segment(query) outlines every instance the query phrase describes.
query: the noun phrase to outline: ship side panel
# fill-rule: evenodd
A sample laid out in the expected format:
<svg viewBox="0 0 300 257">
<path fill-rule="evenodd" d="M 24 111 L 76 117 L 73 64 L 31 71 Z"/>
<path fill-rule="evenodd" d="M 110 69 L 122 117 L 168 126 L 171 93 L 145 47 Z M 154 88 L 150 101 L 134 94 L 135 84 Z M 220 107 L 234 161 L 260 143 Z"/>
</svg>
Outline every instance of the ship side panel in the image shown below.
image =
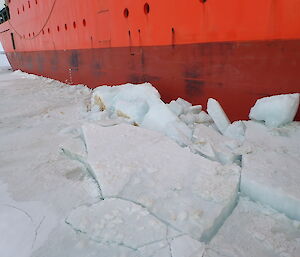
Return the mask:
<svg viewBox="0 0 300 257">
<path fill-rule="evenodd" d="M 16 45 L 18 45 L 17 51 L 33 51 L 79 49 L 115 47 L 152 46 L 187 44 L 214 42 L 286 39 L 300 39 L 300 0 L 251 0 L 208 0 L 204 3 L 199 0 L 189 0 L 185 1 L 179 0 L 128 0 L 124 1 L 94 0 L 85 1 L 79 0 L 19 0 L 10 2 L 11 18 L 9 22 L 10 32 L 15 34 Z M 4 50 L 9 52 L 13 50 L 10 40 L 3 42 Z M 149 14 L 145 10 L 145 3 L 149 3 Z M 0 23 L 0 32 L 4 31 L 3 27 L 8 26 Z M 128 15 L 125 15 L 125 10 L 128 10 Z"/>
</svg>

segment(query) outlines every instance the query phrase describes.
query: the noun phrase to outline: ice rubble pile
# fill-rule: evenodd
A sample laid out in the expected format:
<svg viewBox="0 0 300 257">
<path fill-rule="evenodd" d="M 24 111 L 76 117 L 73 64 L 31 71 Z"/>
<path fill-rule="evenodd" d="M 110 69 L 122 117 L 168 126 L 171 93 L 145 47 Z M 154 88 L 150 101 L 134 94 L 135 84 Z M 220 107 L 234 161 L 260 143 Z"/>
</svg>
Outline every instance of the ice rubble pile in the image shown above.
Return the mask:
<svg viewBox="0 0 300 257">
<path fill-rule="evenodd" d="M 97 180 L 101 186 L 104 199 L 122 200 L 140 205 L 161 222 L 167 225 L 172 235 L 172 241 L 183 233 L 188 235 L 188 241 L 194 238 L 207 242 L 212 238 L 225 220 L 225 224 L 211 242 L 205 256 L 217 256 L 221 254 L 236 256 L 228 248 L 231 230 L 236 229 L 236 237 L 242 241 L 233 248 L 240 253 L 246 250 L 248 240 L 257 246 L 258 251 L 267 256 L 289 256 L 299 249 L 296 246 L 300 236 L 290 236 L 299 233 L 299 224 L 292 221 L 275 211 L 283 213 L 292 219 L 300 220 L 299 162 L 300 158 L 300 124 L 291 122 L 297 111 L 299 103 L 299 94 L 283 95 L 260 99 L 251 110 L 249 117 L 255 121 L 238 121 L 231 123 L 219 103 L 214 99 L 208 99 L 207 114 L 200 105 L 195 106 L 180 98 L 165 105 L 160 99 L 160 95 L 149 83 L 139 85 L 128 85 L 117 87 L 100 87 L 93 91 L 91 118 L 95 121 L 82 127 L 88 153 L 87 161 L 91 166 Z M 276 222 L 281 222 L 287 231 L 285 235 L 278 227 L 287 249 L 278 248 L 275 241 L 266 238 L 277 229 Z M 276 210 L 269 210 L 243 198 L 228 220 L 227 218 L 235 207 L 239 188 L 242 195 L 260 203 L 270 206 Z M 108 129 L 95 123 L 99 110 L 103 112 L 97 119 L 103 122 L 103 116 L 115 121 L 110 125 L 117 125 Z M 123 124 L 125 122 L 163 133 L 187 148 L 179 148 L 164 136 L 151 131 Z M 92 230 L 92 227 L 81 226 L 79 221 L 75 220 L 71 223 L 81 230 Z M 253 220 L 254 227 L 248 228 L 246 224 L 249 219 Z M 101 236 L 95 232 L 88 233 L 100 240 Z M 263 223 L 270 224 L 260 230 L 259 225 Z M 130 243 L 130 247 L 142 249 L 138 246 Z M 242 166 L 241 173 L 235 164 Z M 241 224 L 246 229 L 238 229 Z M 240 225 L 235 226 L 237 218 Z M 123 239 L 128 236 L 121 233 Z M 248 235 L 247 230 L 254 232 Z M 203 249 L 201 245 L 195 248 Z M 127 243 L 121 240 L 120 244 Z M 160 162 L 163 155 L 164 161 Z M 105 201 L 99 205 L 105 205 Z"/>
<path fill-rule="evenodd" d="M 300 123 L 292 123 L 275 128 L 265 126 L 269 122 L 244 121 L 230 122 L 219 103 L 213 99 L 209 100 L 207 113 L 199 106 L 194 106 L 180 98 L 166 105 L 161 101 L 158 92 L 147 83 L 141 87 L 130 85 L 117 88 L 106 87 L 94 90 L 91 112 L 78 121 L 79 112 L 84 106 L 83 94 L 76 95 L 77 90 L 61 84 L 53 90 L 52 82 L 47 80 L 49 91 L 36 93 L 36 86 L 27 86 L 33 91 L 24 90 L 23 79 L 20 88 L 26 92 L 16 101 L 15 89 L 11 89 L 12 102 L 30 117 L 22 124 L 26 128 L 11 135 L 18 149 L 13 156 L 8 150 L 6 165 L 14 165 L 10 172 L 1 172 L 11 180 L 16 179 L 17 185 L 31 185 L 16 189 L 27 198 L 49 200 L 59 216 L 51 218 L 52 213 L 36 202 L 17 202 L 11 199 L 7 200 L 0 187 L 0 213 L 3 231 L 18 223 L 18 228 L 0 239 L 0 245 L 9 250 L 15 256 L 18 249 L 31 256 L 96 256 L 100 254 L 104 256 L 155 257 L 196 257 L 239 256 L 293 257 L 298 255 L 300 242 L 299 198 Z M 19 117 L 12 114 L 9 104 L 2 114 L 11 127 Z M 56 152 L 60 144 L 65 155 L 80 162 L 70 161 Z M 4 143 L 11 146 L 11 138 L 5 137 Z M 34 214 L 36 209 L 39 215 L 31 215 L 32 221 L 25 213 Z M 32 146 L 32 137 L 40 142 L 34 144 L 37 148 Z M 40 157 L 43 146 L 48 151 L 42 150 L 46 159 Z M 33 79 L 40 80 L 35 75 L 25 79 Z M 21 233 L 27 234 L 22 243 Z M 187 147 L 181 147 L 173 141 L 174 139 L 182 145 Z M 16 153 L 20 162 L 15 163 Z M 28 98 L 34 103 L 28 106 Z M 47 101 L 37 96 L 46 96 Z M 36 161 L 32 167 L 32 158 Z M 245 196 L 257 202 L 249 201 Z M 89 91 L 84 96 L 89 98 Z M 98 187 L 93 187 L 92 180 Z M 25 168 L 27 172 L 19 172 Z"/>
<path fill-rule="evenodd" d="M 231 123 L 221 106 L 215 99 L 209 98 L 207 105 L 207 112 L 203 111 L 201 105 L 192 106 L 192 104 L 180 98 L 174 100 L 167 104 L 162 101 L 158 92 L 150 83 L 145 83 L 138 85 L 128 84 L 120 86 L 102 86 L 94 89 L 92 97 L 92 111 L 89 118 L 102 121 L 102 126 L 105 116 L 110 121 L 106 125 L 115 125 L 121 122 L 125 122 L 149 129 L 161 132 L 174 140 L 182 146 L 188 146 L 192 152 L 199 154 L 211 160 L 226 164 L 235 163 L 240 164 L 242 155 L 241 146 L 245 138 L 246 125 L 244 121 L 238 121 Z M 297 111 L 299 103 L 299 94 L 289 94 L 263 98 L 259 100 L 251 110 L 249 117 L 258 120 L 264 120 L 267 126 L 276 127 L 286 124 L 292 121 Z"/>
<path fill-rule="evenodd" d="M 92 102 L 92 111 L 105 111 L 110 115 L 126 118 L 133 123 L 142 127 L 162 132 L 176 141 L 181 144 L 187 145 L 192 136 L 191 130 L 187 126 L 186 124 L 179 120 L 177 116 L 161 101 L 158 91 L 149 83 L 145 83 L 140 85 L 127 84 L 122 86 L 113 87 L 107 86 L 102 86 L 97 88 L 93 91 Z"/>
<path fill-rule="evenodd" d="M 221 106 L 214 99 L 210 99 L 208 105 L 208 111 L 210 115 L 203 111 L 200 105 L 194 106 L 183 99 L 179 98 L 166 104 L 161 100 L 158 91 L 148 83 L 137 85 L 128 84 L 116 87 L 102 86 L 95 89 L 92 96 L 92 104 L 90 118 L 94 120 L 102 120 L 102 126 L 105 117 L 111 121 L 106 124 L 114 125 L 124 121 L 145 128 L 161 132 L 168 136 L 183 146 L 189 146 L 193 151 L 211 159 L 225 164 L 234 162 L 239 160 L 239 153 L 234 152 L 243 140 L 245 129 L 242 121 L 231 124 Z"/>
</svg>

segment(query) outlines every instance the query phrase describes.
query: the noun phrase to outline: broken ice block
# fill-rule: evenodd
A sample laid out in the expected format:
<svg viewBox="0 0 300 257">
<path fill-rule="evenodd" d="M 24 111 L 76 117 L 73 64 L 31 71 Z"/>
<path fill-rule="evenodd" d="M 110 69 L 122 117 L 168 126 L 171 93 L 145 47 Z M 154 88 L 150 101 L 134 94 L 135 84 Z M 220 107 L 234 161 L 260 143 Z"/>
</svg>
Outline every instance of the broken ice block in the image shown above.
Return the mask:
<svg viewBox="0 0 300 257">
<path fill-rule="evenodd" d="M 213 120 L 219 131 L 223 134 L 226 130 L 227 128 L 230 124 L 230 122 L 228 118 L 220 104 L 215 99 L 209 98 L 208 100 L 207 107 L 207 111 L 210 116 Z"/>
<path fill-rule="evenodd" d="M 223 164 L 230 164 L 235 162 L 240 159 L 240 154 L 235 153 L 235 149 L 239 147 L 239 143 L 234 140 L 225 137 L 218 133 L 217 131 L 202 124 L 198 124 L 195 128 L 193 136 L 193 145 L 190 147 L 194 150 L 206 156 L 212 160 L 217 161 Z"/>
<path fill-rule="evenodd" d="M 242 158 L 243 165 L 241 179 L 241 192 L 256 201 L 269 205 L 273 208 L 285 214 L 290 218 L 300 220 L 300 191 L 299 160 L 287 154 L 279 153 L 274 150 L 264 151 L 260 149 L 256 149 L 254 152 L 243 155 L 243 160 Z"/>
<path fill-rule="evenodd" d="M 175 101 L 183 107 L 183 113 L 187 113 L 188 111 L 192 106 L 192 104 L 185 100 L 181 98 L 179 98 Z"/>
<path fill-rule="evenodd" d="M 174 100 L 172 100 L 168 105 L 167 103 L 167 107 L 177 116 L 181 115 L 183 112 L 183 106 Z"/>
<path fill-rule="evenodd" d="M 224 135 L 230 138 L 235 139 L 241 141 L 243 141 L 245 139 L 245 135 L 246 127 L 243 121 L 236 121 L 234 122 L 228 126 L 224 133 Z"/>
<path fill-rule="evenodd" d="M 251 109 L 249 116 L 249 118 L 254 120 L 265 121 L 265 124 L 269 127 L 278 127 L 293 121 L 298 109 L 299 103 L 299 92 L 294 94 L 289 94 L 277 95 L 269 97 L 265 97 L 257 100 L 255 104 Z"/>
</svg>

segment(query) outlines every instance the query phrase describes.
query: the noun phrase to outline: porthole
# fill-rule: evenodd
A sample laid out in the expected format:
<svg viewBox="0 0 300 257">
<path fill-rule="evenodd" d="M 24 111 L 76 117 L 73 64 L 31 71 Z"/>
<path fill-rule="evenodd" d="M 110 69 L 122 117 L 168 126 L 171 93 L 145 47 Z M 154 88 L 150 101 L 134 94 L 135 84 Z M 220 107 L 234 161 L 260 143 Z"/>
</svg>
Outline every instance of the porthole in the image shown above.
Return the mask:
<svg viewBox="0 0 300 257">
<path fill-rule="evenodd" d="M 149 14 L 150 10 L 150 7 L 148 3 L 145 3 L 144 8 L 144 12 L 145 14 Z"/>
<path fill-rule="evenodd" d="M 64 26 L 65 30 L 69 29 L 68 28 L 66 23 Z"/>
<path fill-rule="evenodd" d="M 20 13 L 18 7 L 17 9 L 17 13 L 19 16 Z"/>
<path fill-rule="evenodd" d="M 83 26 L 86 26 L 86 21 L 87 20 L 83 19 Z"/>
<path fill-rule="evenodd" d="M 33 31 L 33 36 L 34 38 L 35 34 Z"/>
<path fill-rule="evenodd" d="M 74 20 L 73 24 L 73 28 L 76 29 L 76 22 Z"/>
<path fill-rule="evenodd" d="M 31 8 L 30 1 L 28 1 L 28 7 Z"/>
<path fill-rule="evenodd" d="M 35 3 L 38 4 L 38 0 L 35 0 Z"/>
<path fill-rule="evenodd" d="M 42 32 L 43 36 L 45 32 L 44 31 L 43 29 Z"/>
<path fill-rule="evenodd" d="M 50 28 L 47 29 L 48 33 L 49 35 L 50 33 Z"/>
<path fill-rule="evenodd" d="M 22 7 L 23 13 L 25 10 L 25 8 L 23 4 Z"/>
<path fill-rule="evenodd" d="M 60 27 L 58 25 L 57 27 L 57 31 L 59 32 L 60 31 Z"/>
<path fill-rule="evenodd" d="M 129 10 L 126 8 L 125 7 L 123 14 L 126 19 L 129 15 Z"/>
<path fill-rule="evenodd" d="M 29 32 L 29 37 L 30 39 L 31 35 Z"/>
</svg>

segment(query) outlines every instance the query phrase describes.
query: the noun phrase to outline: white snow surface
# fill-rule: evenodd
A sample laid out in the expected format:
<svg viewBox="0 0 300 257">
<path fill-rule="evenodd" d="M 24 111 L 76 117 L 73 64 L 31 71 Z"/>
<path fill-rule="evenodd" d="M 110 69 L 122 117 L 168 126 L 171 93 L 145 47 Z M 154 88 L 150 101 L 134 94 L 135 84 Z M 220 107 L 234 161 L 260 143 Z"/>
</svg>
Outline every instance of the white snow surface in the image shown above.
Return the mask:
<svg viewBox="0 0 300 257">
<path fill-rule="evenodd" d="M 300 122 L 284 123 L 278 128 L 266 127 L 264 122 L 240 121 L 231 123 L 218 103 L 214 100 L 207 115 L 200 105 L 194 106 L 180 98 L 167 104 L 163 103 L 156 89 L 149 84 L 97 88 L 92 91 L 83 86 L 69 86 L 53 80 L 23 73 L 0 69 L 0 225 L 0 257 L 55 257 L 59 256 L 88 257 L 166 257 L 267 256 L 298 257 L 300 243 L 299 206 Z"/>
<path fill-rule="evenodd" d="M 299 99 L 300 93 L 296 93 L 294 94 L 286 94 L 273 96 L 269 97 L 265 97 L 257 100 L 254 106 L 251 108 L 249 116 L 250 119 L 261 121 L 265 121 L 265 124 L 269 127 L 278 127 L 286 124 L 292 122 L 297 112 L 299 105 Z"/>
</svg>

